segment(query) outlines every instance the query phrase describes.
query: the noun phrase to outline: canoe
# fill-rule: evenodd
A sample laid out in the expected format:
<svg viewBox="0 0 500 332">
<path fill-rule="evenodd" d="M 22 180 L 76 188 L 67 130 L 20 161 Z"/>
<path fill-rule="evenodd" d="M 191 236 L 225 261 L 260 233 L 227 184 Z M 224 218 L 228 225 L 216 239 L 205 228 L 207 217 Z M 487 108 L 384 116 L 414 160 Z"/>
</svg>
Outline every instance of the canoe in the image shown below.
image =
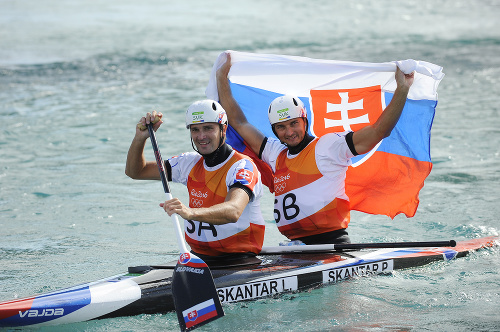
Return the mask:
<svg viewBox="0 0 500 332">
<path fill-rule="evenodd" d="M 265 297 L 278 296 L 282 293 L 302 291 L 352 278 L 392 273 L 391 271 L 421 266 L 437 261 L 446 261 L 465 256 L 472 251 L 500 244 L 500 236 L 491 236 L 482 238 L 456 242 L 456 247 L 394 248 L 358 250 L 329 251 L 321 248 L 317 249 L 311 246 L 294 246 L 293 251 L 288 247 L 268 247 L 263 251 L 269 253 L 233 263 L 229 266 L 211 266 L 211 271 L 217 290 L 218 295 L 222 303 L 252 300 Z M 127 272 L 96 281 L 26 298 L 0 302 L 0 327 L 33 326 L 65 324 L 97 319 L 144 314 L 166 313 L 174 310 L 171 285 L 173 271 L 176 261 L 161 265 L 149 265 L 129 267 Z"/>
</svg>

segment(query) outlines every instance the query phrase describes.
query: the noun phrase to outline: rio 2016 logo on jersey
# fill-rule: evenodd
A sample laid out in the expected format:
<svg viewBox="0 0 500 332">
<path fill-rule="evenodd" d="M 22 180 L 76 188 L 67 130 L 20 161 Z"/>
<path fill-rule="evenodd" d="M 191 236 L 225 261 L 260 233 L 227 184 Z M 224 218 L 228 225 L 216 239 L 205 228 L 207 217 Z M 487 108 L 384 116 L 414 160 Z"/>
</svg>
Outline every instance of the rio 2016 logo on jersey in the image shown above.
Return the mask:
<svg viewBox="0 0 500 332">
<path fill-rule="evenodd" d="M 310 90 L 313 113 L 312 131 L 317 136 L 321 136 L 327 133 L 337 132 L 354 131 L 358 130 L 369 124 L 373 124 L 379 117 L 383 111 L 381 87 L 379 86 L 362 88 L 331 90 Z"/>
</svg>

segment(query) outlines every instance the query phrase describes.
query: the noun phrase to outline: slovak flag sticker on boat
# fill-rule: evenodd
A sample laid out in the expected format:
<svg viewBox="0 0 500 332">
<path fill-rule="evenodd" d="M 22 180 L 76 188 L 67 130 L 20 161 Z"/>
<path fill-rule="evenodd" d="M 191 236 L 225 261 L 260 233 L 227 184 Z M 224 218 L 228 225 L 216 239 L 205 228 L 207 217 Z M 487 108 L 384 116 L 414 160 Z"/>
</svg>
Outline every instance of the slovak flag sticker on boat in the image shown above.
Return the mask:
<svg viewBox="0 0 500 332">
<path fill-rule="evenodd" d="M 184 265 L 188 263 L 189 263 L 189 262 L 191 258 L 190 254 L 186 252 L 184 253 L 182 253 L 179 258 L 179 263 Z"/>
<path fill-rule="evenodd" d="M 213 299 L 208 299 L 210 300 L 205 301 L 185 310 L 182 312 L 187 329 L 194 326 L 199 324 L 209 319 L 217 316 L 217 312 L 215 304 Z"/>
</svg>

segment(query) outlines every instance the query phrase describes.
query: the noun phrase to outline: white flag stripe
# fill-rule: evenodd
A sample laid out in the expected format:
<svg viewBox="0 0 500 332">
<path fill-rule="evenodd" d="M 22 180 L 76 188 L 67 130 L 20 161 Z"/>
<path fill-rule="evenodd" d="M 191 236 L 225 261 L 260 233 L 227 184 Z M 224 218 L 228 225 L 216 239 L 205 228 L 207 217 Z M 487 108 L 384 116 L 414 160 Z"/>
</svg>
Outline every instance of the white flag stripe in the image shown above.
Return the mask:
<svg viewBox="0 0 500 332">
<path fill-rule="evenodd" d="M 182 313 L 184 317 L 188 315 L 187 314 L 195 310 L 198 312 L 201 310 L 213 305 L 215 305 L 214 300 L 212 299 L 208 299 L 210 300 L 205 301 L 194 306 L 183 311 Z"/>
<path fill-rule="evenodd" d="M 408 98 L 417 100 L 422 99 L 437 100 L 437 88 L 440 81 L 443 77 L 442 67 L 423 61 L 416 61 L 411 59 L 394 62 L 378 63 L 369 63 L 315 59 L 303 57 L 267 54 L 258 54 L 230 51 L 232 60 L 230 75 L 231 82 L 284 94 L 292 94 L 302 97 L 308 97 L 310 89 L 347 89 L 360 87 L 360 76 L 365 87 L 380 85 L 383 91 L 393 92 L 397 86 L 394 77 L 397 63 L 407 71 L 412 69 L 416 70 L 415 79 L 409 94 Z M 214 64 L 206 91 L 207 98 L 218 100 L 217 87 L 215 77 L 216 70 L 226 61 L 226 53 L 221 53 Z"/>
</svg>

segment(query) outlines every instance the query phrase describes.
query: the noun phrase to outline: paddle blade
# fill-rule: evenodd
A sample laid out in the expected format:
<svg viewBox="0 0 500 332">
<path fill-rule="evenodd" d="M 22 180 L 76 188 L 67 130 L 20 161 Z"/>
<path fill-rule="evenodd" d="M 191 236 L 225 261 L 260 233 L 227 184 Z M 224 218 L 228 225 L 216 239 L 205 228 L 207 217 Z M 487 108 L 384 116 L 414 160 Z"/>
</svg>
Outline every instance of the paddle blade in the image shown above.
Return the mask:
<svg viewBox="0 0 500 332">
<path fill-rule="evenodd" d="M 172 290 L 176 311 L 180 325 L 181 331 L 188 331 L 196 328 L 216 319 L 224 316 L 224 314 L 210 270 L 204 261 L 190 253 L 181 253 L 173 274 Z"/>
</svg>

